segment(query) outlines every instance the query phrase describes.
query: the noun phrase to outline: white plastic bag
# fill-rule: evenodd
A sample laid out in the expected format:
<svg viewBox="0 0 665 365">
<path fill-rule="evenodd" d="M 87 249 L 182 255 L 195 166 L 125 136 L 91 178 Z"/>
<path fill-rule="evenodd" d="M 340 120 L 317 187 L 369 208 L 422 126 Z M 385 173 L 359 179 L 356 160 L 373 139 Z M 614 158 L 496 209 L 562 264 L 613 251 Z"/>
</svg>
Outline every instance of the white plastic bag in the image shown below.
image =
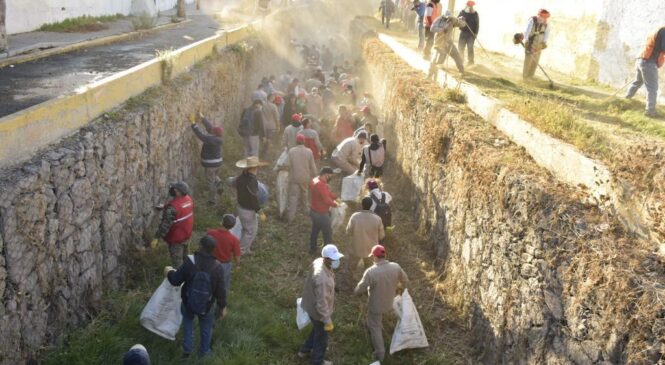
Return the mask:
<svg viewBox="0 0 665 365">
<path fill-rule="evenodd" d="M 348 207 L 346 203 L 341 203 L 337 207 L 331 208 L 330 212 L 331 222 L 331 229 L 334 231 L 343 225 L 345 219 L 346 213 Z"/>
<path fill-rule="evenodd" d="M 141 325 L 150 331 L 164 338 L 174 341 L 182 321 L 181 306 L 181 287 L 175 287 L 170 284 L 167 279 L 165 279 L 154 293 L 140 315 L 140 321 Z"/>
<path fill-rule="evenodd" d="M 345 177 L 342 181 L 341 198 L 344 201 L 355 201 L 358 197 L 361 191 L 364 181 L 364 177 L 354 174 Z"/>
<path fill-rule="evenodd" d="M 305 310 L 301 307 L 302 298 L 298 298 L 296 302 L 297 306 L 296 321 L 298 329 L 301 330 L 308 326 L 311 322 L 311 320 L 309 316 Z"/>
<path fill-rule="evenodd" d="M 278 204 L 279 215 L 282 216 L 286 210 L 287 206 L 288 196 L 288 183 L 289 175 L 288 171 L 279 171 L 277 178 L 276 186 L 277 190 Z"/>
<path fill-rule="evenodd" d="M 240 240 L 242 233 L 242 229 L 243 227 L 240 218 L 236 216 L 236 223 L 232 229 L 229 231 L 239 240 Z"/>
<path fill-rule="evenodd" d="M 274 170 L 275 171 L 286 168 L 288 164 L 288 152 L 287 148 L 284 148 L 283 152 L 282 152 L 277 160 L 275 165 Z"/>
<path fill-rule="evenodd" d="M 401 295 L 394 298 L 393 306 L 399 317 L 391 342 L 390 351 L 391 355 L 404 349 L 415 348 L 423 348 L 429 346 L 419 315 L 411 297 L 406 288 Z"/>
</svg>

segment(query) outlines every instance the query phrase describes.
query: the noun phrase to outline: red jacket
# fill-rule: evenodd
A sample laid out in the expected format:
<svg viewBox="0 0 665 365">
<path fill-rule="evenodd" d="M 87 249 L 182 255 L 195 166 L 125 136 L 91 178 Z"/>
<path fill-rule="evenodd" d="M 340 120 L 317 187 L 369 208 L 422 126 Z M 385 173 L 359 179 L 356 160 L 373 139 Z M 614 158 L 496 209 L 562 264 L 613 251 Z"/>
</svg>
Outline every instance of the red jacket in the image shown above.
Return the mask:
<svg viewBox="0 0 665 365">
<path fill-rule="evenodd" d="M 186 196 L 177 197 L 167 204 L 174 207 L 176 211 L 176 217 L 167 234 L 164 239 L 169 245 L 181 244 L 189 240 L 192 234 L 194 221 L 193 218 L 194 203 L 189 195 L 184 195 Z"/>
<path fill-rule="evenodd" d="M 241 251 L 239 245 L 239 240 L 230 231 L 219 229 L 208 229 L 207 234 L 216 240 L 216 246 L 213 252 L 213 256 L 215 256 L 217 260 L 223 263 L 227 263 L 232 261 L 234 257 L 241 257 Z"/>
<path fill-rule="evenodd" d="M 337 203 L 335 202 L 336 196 L 335 194 L 331 192 L 327 183 L 319 178 L 320 177 L 315 177 L 312 181 L 310 185 L 311 197 L 311 209 L 315 212 L 322 214 L 328 214 L 331 207 L 337 207 Z"/>
</svg>

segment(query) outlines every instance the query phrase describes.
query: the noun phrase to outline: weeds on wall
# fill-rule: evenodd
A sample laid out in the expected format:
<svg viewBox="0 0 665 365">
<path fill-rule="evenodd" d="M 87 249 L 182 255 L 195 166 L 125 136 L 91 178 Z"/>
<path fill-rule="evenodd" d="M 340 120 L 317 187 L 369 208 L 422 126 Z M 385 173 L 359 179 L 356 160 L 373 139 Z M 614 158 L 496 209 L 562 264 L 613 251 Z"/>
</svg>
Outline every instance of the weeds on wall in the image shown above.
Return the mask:
<svg viewBox="0 0 665 365">
<path fill-rule="evenodd" d="M 169 83 L 171 80 L 176 56 L 175 52 L 176 51 L 172 48 L 164 50 L 160 50 L 156 52 L 156 58 L 160 60 L 161 67 L 162 73 L 162 83 Z"/>
<path fill-rule="evenodd" d="M 134 31 L 135 30 L 144 30 L 154 28 L 156 25 L 156 18 L 144 13 L 142 15 L 132 18 L 132 23 Z"/>
<path fill-rule="evenodd" d="M 103 30 L 108 28 L 108 23 L 125 18 L 126 17 L 119 13 L 114 15 L 100 16 L 92 16 L 86 15 L 78 17 L 66 19 L 60 22 L 49 23 L 42 25 L 39 29 L 39 31 L 59 32 L 90 32 Z"/>
</svg>

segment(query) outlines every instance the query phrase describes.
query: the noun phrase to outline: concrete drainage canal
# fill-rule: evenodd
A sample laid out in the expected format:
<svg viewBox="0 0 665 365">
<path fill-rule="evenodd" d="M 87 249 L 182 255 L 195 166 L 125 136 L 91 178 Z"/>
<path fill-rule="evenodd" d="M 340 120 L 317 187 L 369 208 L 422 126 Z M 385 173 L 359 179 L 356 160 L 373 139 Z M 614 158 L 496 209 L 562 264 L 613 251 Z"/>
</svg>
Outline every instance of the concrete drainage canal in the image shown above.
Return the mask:
<svg viewBox="0 0 665 365">
<path fill-rule="evenodd" d="M 661 262 L 646 243 L 627 234 L 615 218 L 584 201 L 582 193 L 557 181 L 497 131 L 403 62 L 376 38 L 352 32 L 351 42 L 359 89 L 374 94 L 380 114 L 378 130 L 389 142 L 390 170 L 382 182 L 395 197 L 395 230 L 386 243 L 392 259 L 400 263 L 411 277 L 411 288 L 430 341 L 430 347 L 389 356 L 385 364 L 651 364 L 661 362 L 665 332 L 663 299 L 665 279 Z M 241 144 L 235 130 L 242 109 L 262 77 L 292 69 L 307 76 L 281 37 L 263 37 L 223 50 L 168 84 L 151 90 L 17 167 L 3 169 L 0 181 L 0 335 L 0 364 L 50 363 L 115 364 L 133 343 L 144 343 L 157 364 L 178 363 L 179 344 L 156 338 L 138 325 L 138 313 L 162 278 L 161 269 L 168 260 L 165 247 L 147 248 L 158 216 L 152 207 L 165 198 L 167 181 L 186 179 L 194 189 L 196 198 L 204 185 L 198 161 L 198 143 L 185 122 L 190 114 L 201 111 L 226 127 L 223 178 L 238 173 L 231 163 L 241 157 Z M 229 316 L 215 326 L 214 362 L 233 364 L 296 364 L 295 350 L 305 334 L 294 328 L 295 303 L 311 258 L 305 253 L 310 221 L 305 216 L 291 224 L 278 220 L 276 203 L 271 201 L 265 209 L 268 219 L 262 222 L 255 254 L 243 259 L 242 269 L 234 273 Z M 335 329 L 328 351 L 335 364 L 371 363 L 371 345 L 363 327 L 364 299 L 350 295 L 351 281 L 340 275 Z M 197 204 L 195 237 L 218 225 L 221 214 L 234 211 L 235 199 L 228 189 L 217 207 Z M 284 16 L 276 33 L 307 34 L 295 17 Z M 276 173 L 267 168 L 258 175 L 274 192 Z M 349 239 L 341 230 L 334 237 L 343 252 Z M 274 160 L 279 150 L 273 147 L 267 158 Z"/>
</svg>

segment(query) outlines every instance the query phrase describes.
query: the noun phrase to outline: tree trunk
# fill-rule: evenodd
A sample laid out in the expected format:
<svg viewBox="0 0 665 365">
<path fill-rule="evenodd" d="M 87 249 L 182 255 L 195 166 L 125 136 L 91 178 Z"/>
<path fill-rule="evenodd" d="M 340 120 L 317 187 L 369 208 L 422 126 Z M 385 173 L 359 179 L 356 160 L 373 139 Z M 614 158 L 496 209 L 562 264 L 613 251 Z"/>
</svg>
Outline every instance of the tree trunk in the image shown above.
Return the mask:
<svg viewBox="0 0 665 365">
<path fill-rule="evenodd" d="M 6 0 L 0 0 L 0 52 L 1 52 L 6 50 L 8 46 L 6 30 L 5 24 L 6 2 Z"/>
<path fill-rule="evenodd" d="M 186 17 L 185 6 L 185 0 L 178 0 L 177 3 L 177 16 L 181 18 L 182 18 Z M 0 0 L 0 1 L 4 1 L 2 0 Z"/>
</svg>

